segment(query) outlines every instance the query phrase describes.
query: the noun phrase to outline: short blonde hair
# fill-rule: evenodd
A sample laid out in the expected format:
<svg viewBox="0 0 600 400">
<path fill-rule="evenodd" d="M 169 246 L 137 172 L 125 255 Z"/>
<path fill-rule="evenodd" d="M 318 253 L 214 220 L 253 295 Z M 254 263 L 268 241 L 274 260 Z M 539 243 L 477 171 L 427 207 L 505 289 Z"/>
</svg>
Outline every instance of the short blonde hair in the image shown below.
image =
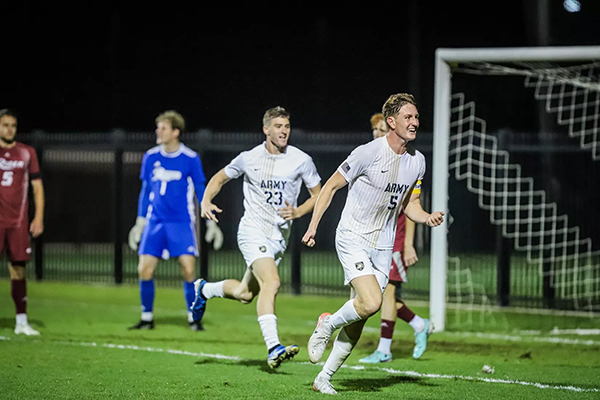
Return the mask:
<svg viewBox="0 0 600 400">
<path fill-rule="evenodd" d="M 289 112 L 284 109 L 283 107 L 277 106 L 266 111 L 263 118 L 263 126 L 268 127 L 272 120 L 279 117 L 286 118 L 290 121 L 290 116 Z"/>
<path fill-rule="evenodd" d="M 376 129 L 379 122 L 383 120 L 384 118 L 382 113 L 376 113 L 371 116 L 370 121 L 372 129 Z"/>
<path fill-rule="evenodd" d="M 156 117 L 155 122 L 157 124 L 162 121 L 166 121 L 170 122 L 172 129 L 178 129 L 182 134 L 185 130 L 185 121 L 182 115 L 177 112 L 173 110 L 169 110 L 162 113 Z"/>
<path fill-rule="evenodd" d="M 407 104 L 411 104 L 417 107 L 416 101 L 413 95 L 406 93 L 399 93 L 390 96 L 383 105 L 382 112 L 387 124 L 387 119 L 388 117 L 397 115 L 402 107 Z"/>
</svg>

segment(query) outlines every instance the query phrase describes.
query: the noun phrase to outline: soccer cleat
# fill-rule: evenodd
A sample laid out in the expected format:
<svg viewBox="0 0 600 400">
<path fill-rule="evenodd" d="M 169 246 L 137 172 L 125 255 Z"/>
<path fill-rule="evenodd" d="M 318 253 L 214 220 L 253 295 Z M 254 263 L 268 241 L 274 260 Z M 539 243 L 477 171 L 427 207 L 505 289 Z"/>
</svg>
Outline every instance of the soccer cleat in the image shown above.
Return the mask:
<svg viewBox="0 0 600 400">
<path fill-rule="evenodd" d="M 140 320 L 137 324 L 128 328 L 130 330 L 149 330 L 154 329 L 154 321 L 148 321 Z"/>
<path fill-rule="evenodd" d="M 269 353 L 267 362 L 271 368 L 275 368 L 279 367 L 282 362 L 289 359 L 293 358 L 299 351 L 299 347 L 296 345 L 292 345 L 285 347 L 283 345 L 279 345 Z"/>
<path fill-rule="evenodd" d="M 193 331 L 201 331 L 205 330 L 203 326 L 201 321 L 191 321 L 193 322 L 189 322 L 190 329 Z"/>
<path fill-rule="evenodd" d="M 328 342 L 331 337 L 331 333 L 328 333 L 324 328 L 323 330 L 323 325 L 328 323 L 331 315 L 330 313 L 322 313 L 319 317 L 315 330 L 309 339 L 307 348 L 309 356 L 311 363 L 317 363 L 321 359 L 326 347 Z"/>
<path fill-rule="evenodd" d="M 314 391 L 324 393 L 322 394 L 336 395 L 338 394 L 329 380 L 323 378 L 318 375 L 314 381 L 313 384 L 313 389 Z"/>
<path fill-rule="evenodd" d="M 424 329 L 419 332 L 415 332 L 415 346 L 413 352 L 413 359 L 417 359 L 421 357 L 426 349 L 427 343 L 428 338 L 432 330 L 432 326 L 429 319 L 424 319 L 425 325 Z"/>
<path fill-rule="evenodd" d="M 29 324 L 25 323 L 20 323 L 22 324 L 16 324 L 14 331 L 14 333 L 18 335 L 20 334 L 24 334 L 28 336 L 39 336 L 40 332 L 32 328 Z"/>
<path fill-rule="evenodd" d="M 378 350 L 375 351 L 375 352 L 368 356 L 359 360 L 359 362 L 363 363 L 374 364 L 385 362 L 388 362 L 392 361 L 392 356 L 391 354 L 387 355 L 382 352 Z"/>
<path fill-rule="evenodd" d="M 202 293 L 202 289 L 206 282 L 204 279 L 200 278 L 194 282 L 195 294 L 195 298 L 193 303 L 190 309 L 192 313 L 194 321 L 199 322 L 201 321 L 205 312 L 207 300 Z"/>
</svg>

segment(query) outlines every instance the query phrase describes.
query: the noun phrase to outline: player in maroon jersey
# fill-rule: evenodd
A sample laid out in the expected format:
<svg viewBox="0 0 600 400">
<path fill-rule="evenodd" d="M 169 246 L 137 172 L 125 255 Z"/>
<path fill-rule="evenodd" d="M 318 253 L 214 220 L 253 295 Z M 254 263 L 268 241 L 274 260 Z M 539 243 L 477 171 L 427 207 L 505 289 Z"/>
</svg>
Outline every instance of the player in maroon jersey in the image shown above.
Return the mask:
<svg viewBox="0 0 600 400">
<path fill-rule="evenodd" d="M 11 293 L 16 309 L 16 321 L 15 334 L 39 335 L 39 332 L 30 326 L 27 319 L 27 290 L 25 274 L 25 267 L 30 258 L 31 249 L 29 236 L 38 237 L 43 231 L 44 193 L 37 156 L 33 148 L 24 144 L 15 141 L 17 129 L 17 116 L 13 111 L 3 108 L 0 112 L 0 254 L 6 248 L 9 266 L 11 285 Z M 32 185 L 35 208 L 35 216 L 30 224 L 28 220 L 28 193 L 30 180 Z"/>
<path fill-rule="evenodd" d="M 406 268 L 417 262 L 418 258 L 413 243 L 415 223 L 405 217 L 405 213 L 400 213 L 398 220 L 392 258 L 392 267 L 390 272 L 389 281 L 384 292 L 381 313 L 382 318 L 380 342 L 376 351 L 370 355 L 358 361 L 365 363 L 376 363 L 392 361 L 391 346 L 396 317 L 401 319 L 408 323 L 415 331 L 415 346 L 413 350 L 413 356 L 416 360 L 424 353 L 431 328 L 429 320 L 420 317 L 407 307 L 403 300 L 401 291 L 402 283 L 407 281 Z M 374 139 L 388 134 L 388 128 L 382 114 L 375 114 L 370 118 Z"/>
</svg>

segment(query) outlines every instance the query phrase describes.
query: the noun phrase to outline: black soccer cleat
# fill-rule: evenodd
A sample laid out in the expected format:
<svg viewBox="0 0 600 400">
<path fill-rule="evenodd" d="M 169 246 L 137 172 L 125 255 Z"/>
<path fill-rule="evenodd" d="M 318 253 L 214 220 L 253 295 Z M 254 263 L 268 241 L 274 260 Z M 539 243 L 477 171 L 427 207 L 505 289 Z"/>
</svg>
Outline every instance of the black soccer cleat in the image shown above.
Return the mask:
<svg viewBox="0 0 600 400">
<path fill-rule="evenodd" d="M 189 322 L 189 326 L 192 331 L 204 331 L 205 329 L 203 326 L 201 321 L 191 321 L 193 322 Z"/>
<path fill-rule="evenodd" d="M 154 329 L 154 321 L 146 321 L 140 320 L 137 324 L 128 328 L 130 330 L 149 330 Z"/>
</svg>

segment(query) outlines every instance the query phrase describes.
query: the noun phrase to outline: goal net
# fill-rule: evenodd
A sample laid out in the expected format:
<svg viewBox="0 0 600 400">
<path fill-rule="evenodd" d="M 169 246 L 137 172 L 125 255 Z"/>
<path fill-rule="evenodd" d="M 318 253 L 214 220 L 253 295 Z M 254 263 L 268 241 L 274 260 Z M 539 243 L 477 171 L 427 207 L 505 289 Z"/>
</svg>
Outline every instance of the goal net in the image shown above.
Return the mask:
<svg viewBox="0 0 600 400">
<path fill-rule="evenodd" d="M 600 187 L 600 48 L 595 46 L 479 49 L 438 49 L 436 53 L 434 139 L 432 167 L 432 210 L 447 210 L 447 219 L 441 227 L 431 230 L 431 316 L 436 332 L 446 329 L 446 308 L 470 310 L 478 306 L 484 319 L 487 310 L 499 305 L 546 309 L 580 311 L 593 315 L 600 310 L 600 197 L 596 193 Z"/>
</svg>

